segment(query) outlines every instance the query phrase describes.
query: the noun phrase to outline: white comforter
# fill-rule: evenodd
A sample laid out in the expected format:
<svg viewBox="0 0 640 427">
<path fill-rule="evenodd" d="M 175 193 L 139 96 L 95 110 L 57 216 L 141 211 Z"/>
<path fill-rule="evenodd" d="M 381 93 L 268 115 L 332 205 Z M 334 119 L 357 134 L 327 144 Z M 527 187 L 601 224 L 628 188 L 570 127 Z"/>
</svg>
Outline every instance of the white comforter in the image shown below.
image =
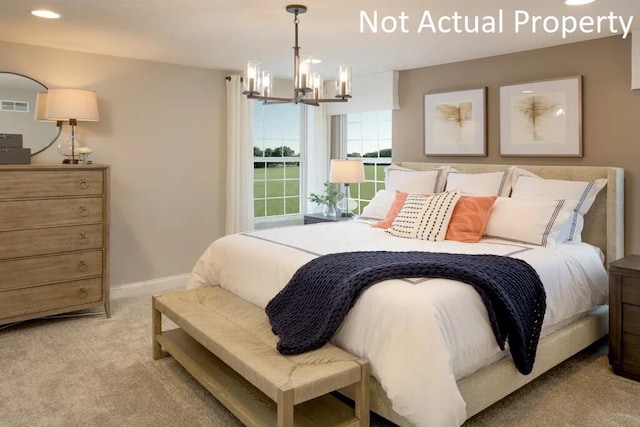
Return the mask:
<svg viewBox="0 0 640 427">
<path fill-rule="evenodd" d="M 504 356 L 495 341 L 484 305 L 472 287 L 452 280 L 440 279 L 420 280 L 388 280 L 371 287 L 363 293 L 348 315 L 332 342 L 348 351 L 369 360 L 373 373 L 380 382 L 393 404 L 393 409 L 417 425 L 430 426 L 450 426 L 462 424 L 466 417 L 465 404 L 456 386 L 456 381 Z M 547 305 L 542 334 L 548 333 L 551 328 L 607 300 L 607 277 L 598 249 L 583 243 L 561 245 L 554 249 L 490 239 L 474 244 L 468 244 L 448 241 L 436 243 L 392 237 L 362 222 L 353 221 L 280 228 L 227 236 L 213 242 L 195 266 L 188 287 L 217 284 L 262 308 L 282 288 L 301 265 L 322 254 L 359 250 L 424 251 L 506 255 L 524 260 L 535 268 L 543 282 L 547 296 Z"/>
</svg>

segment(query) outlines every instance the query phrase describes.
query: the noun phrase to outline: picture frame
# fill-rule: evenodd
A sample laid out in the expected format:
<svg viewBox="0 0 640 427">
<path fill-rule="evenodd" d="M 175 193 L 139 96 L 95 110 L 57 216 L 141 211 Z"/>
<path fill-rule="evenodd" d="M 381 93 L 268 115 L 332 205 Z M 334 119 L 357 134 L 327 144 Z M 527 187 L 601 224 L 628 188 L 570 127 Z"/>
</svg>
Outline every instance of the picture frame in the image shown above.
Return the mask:
<svg viewBox="0 0 640 427">
<path fill-rule="evenodd" d="M 543 157 L 582 157 L 582 76 L 571 76 L 564 78 L 545 80 L 501 86 L 500 91 L 500 156 Z"/>
<path fill-rule="evenodd" d="M 487 87 L 475 89 L 424 94 L 424 134 L 425 154 L 429 156 L 487 156 L 486 143 L 486 98 Z"/>
</svg>

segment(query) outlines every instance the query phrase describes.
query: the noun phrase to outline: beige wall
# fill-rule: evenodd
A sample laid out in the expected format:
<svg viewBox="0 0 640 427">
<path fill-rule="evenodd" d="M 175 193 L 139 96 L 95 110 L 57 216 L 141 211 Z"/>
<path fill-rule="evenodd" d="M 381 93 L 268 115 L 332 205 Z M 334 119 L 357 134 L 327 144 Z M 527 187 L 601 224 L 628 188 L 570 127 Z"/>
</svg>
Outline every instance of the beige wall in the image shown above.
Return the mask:
<svg viewBox="0 0 640 427">
<path fill-rule="evenodd" d="M 94 149 L 93 161 L 111 165 L 111 286 L 187 273 L 210 242 L 224 233 L 224 203 L 226 120 L 224 72 L 0 42 L 0 71 L 9 71 L 29 76 L 50 87 L 86 88 L 96 90 L 99 101 L 100 122 L 78 124 L 79 137 Z M 33 158 L 34 162 L 61 162 L 61 157 L 56 153 L 55 145 Z"/>
<path fill-rule="evenodd" d="M 538 164 L 553 164 L 618 166 L 625 169 L 625 225 L 626 253 L 640 253 L 640 91 L 631 91 L 631 40 L 618 37 L 602 39 L 457 63 L 400 72 L 399 93 L 401 109 L 393 112 L 393 161 L 425 161 Z M 501 157 L 499 153 L 499 86 L 506 84 L 568 76 L 583 75 L 583 158 L 523 158 Z M 423 124 L 423 94 L 432 92 L 483 87 L 488 86 L 488 157 L 428 157 L 424 155 Z"/>
</svg>

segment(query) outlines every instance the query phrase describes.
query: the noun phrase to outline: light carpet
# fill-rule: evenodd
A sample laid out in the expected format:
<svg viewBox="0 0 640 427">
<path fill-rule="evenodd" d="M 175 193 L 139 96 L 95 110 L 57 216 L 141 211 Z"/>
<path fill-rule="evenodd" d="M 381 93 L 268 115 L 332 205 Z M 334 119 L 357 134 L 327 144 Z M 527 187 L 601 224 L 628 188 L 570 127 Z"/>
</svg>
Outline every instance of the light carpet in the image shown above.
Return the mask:
<svg viewBox="0 0 640 427">
<path fill-rule="evenodd" d="M 151 304 L 149 296 L 116 301 L 112 303 L 112 317 L 96 316 L 39 320 L 22 323 L 0 330 L 0 426 L 241 426 L 239 422 L 170 357 L 155 361 L 151 360 Z M 464 426 L 640 426 L 640 383 L 614 375 L 608 365 L 606 343 L 601 343 L 581 353 L 467 422 Z M 372 417 L 372 425 L 381 427 L 391 425 L 378 417 Z"/>
</svg>

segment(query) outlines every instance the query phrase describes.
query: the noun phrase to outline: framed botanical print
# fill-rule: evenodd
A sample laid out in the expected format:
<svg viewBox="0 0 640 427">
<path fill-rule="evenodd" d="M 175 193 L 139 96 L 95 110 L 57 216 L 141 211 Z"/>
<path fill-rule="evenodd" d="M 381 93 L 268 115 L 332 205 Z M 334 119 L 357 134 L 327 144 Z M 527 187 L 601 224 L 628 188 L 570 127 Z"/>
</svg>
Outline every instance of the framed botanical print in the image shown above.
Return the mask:
<svg viewBox="0 0 640 427">
<path fill-rule="evenodd" d="M 428 94 L 424 95 L 424 121 L 425 153 L 429 156 L 486 156 L 486 88 Z"/>
<path fill-rule="evenodd" d="M 566 78 L 540 81 L 503 86 L 500 89 L 500 150 L 502 156 L 575 157 L 582 157 L 582 111 L 581 98 L 582 76 L 573 76 Z"/>
</svg>

